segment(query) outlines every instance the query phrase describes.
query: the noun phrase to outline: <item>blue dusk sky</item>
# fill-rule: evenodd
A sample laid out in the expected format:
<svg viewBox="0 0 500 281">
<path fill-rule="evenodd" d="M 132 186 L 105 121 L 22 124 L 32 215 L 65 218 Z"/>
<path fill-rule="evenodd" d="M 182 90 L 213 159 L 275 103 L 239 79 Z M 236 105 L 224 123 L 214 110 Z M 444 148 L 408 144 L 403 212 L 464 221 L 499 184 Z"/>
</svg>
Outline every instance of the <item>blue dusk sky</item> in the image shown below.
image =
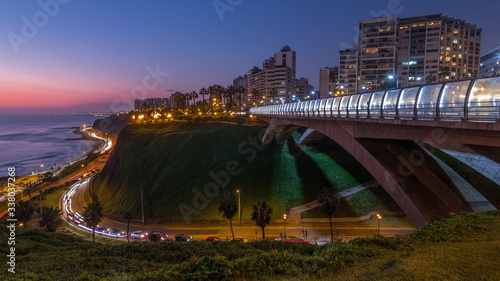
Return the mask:
<svg viewBox="0 0 500 281">
<path fill-rule="evenodd" d="M 482 51 L 500 44 L 499 18 L 500 2 L 481 0 L 472 1 L 384 0 L 361 1 L 293 0 L 195 0 L 145 1 L 47 0 L 34 1 L 2 0 L 0 6 L 0 114 L 25 113 L 55 113 L 126 110 L 135 97 L 168 97 L 171 90 L 192 91 L 214 84 L 230 85 L 235 77 L 245 74 L 253 66 L 261 66 L 263 61 L 288 44 L 297 54 L 297 78 L 305 77 L 318 89 L 320 68 L 338 64 L 338 51 L 356 42 L 358 22 L 380 16 L 409 17 L 439 13 L 475 24 L 483 29 Z"/>
</svg>

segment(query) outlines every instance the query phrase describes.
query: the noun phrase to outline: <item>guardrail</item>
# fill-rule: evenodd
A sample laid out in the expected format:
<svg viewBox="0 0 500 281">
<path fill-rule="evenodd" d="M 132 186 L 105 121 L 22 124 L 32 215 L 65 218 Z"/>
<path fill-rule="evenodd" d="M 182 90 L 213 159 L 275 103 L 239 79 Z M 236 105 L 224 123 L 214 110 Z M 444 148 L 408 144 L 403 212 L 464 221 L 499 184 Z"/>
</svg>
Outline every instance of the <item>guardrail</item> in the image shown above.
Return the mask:
<svg viewBox="0 0 500 281">
<path fill-rule="evenodd" d="M 305 117 L 359 118 L 407 119 L 416 120 L 435 120 L 497 122 L 500 118 L 500 76 L 483 78 L 474 78 L 399 88 L 331 97 L 301 102 L 287 103 L 251 108 L 249 113 L 254 114 Z"/>
</svg>

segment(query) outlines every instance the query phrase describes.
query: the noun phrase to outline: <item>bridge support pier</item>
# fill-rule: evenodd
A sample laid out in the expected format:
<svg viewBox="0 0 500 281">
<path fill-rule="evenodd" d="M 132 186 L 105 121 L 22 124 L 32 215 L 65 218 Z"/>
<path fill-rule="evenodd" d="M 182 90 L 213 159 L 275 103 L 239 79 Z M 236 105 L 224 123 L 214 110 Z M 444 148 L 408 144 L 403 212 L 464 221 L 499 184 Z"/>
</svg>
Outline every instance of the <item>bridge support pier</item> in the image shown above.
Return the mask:
<svg viewBox="0 0 500 281">
<path fill-rule="evenodd" d="M 460 192 L 454 182 L 428 152 L 410 140 L 363 138 L 356 138 L 357 129 L 355 124 L 347 122 L 318 122 L 318 120 L 295 120 L 291 123 L 288 119 L 270 118 L 261 118 L 270 124 L 262 139 L 264 144 L 270 143 L 275 135 L 281 130 L 278 136 L 278 143 L 283 143 L 294 130 L 300 127 L 313 128 L 336 142 L 345 149 L 372 174 L 410 219 L 416 227 L 422 227 L 442 218 L 446 218 L 455 213 L 471 211 L 471 207 Z"/>
</svg>

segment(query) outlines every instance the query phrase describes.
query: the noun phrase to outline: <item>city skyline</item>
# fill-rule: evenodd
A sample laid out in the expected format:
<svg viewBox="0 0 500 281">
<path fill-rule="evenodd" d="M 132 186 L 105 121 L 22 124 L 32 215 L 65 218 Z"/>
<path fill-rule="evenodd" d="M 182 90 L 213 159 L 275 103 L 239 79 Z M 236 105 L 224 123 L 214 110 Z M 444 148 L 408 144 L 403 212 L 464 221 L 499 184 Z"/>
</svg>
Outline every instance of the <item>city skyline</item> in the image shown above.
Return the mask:
<svg viewBox="0 0 500 281">
<path fill-rule="evenodd" d="M 245 73 L 254 66 L 260 67 L 263 60 L 287 45 L 297 52 L 297 78 L 304 77 L 319 91 L 319 69 L 338 65 L 338 52 L 357 42 L 357 29 L 360 21 L 380 16 L 410 17 L 438 13 L 467 21 L 483 29 L 481 53 L 498 45 L 500 41 L 495 35 L 495 28 L 500 22 L 495 13 L 500 4 L 483 1 L 474 4 L 478 12 L 472 14 L 456 1 L 426 2 L 420 1 L 352 1 L 348 3 L 317 2 L 277 1 L 272 3 L 243 1 L 199 1 L 194 5 L 180 1 L 165 3 L 156 0 L 142 6 L 135 2 L 126 4 L 46 0 L 38 2 L 25 2 L 5 1 L 0 4 L 2 23 L 0 29 L 3 39 L 0 48 L 0 82 L 1 114 L 26 113 L 51 113 L 101 111 L 120 111 L 136 98 L 168 97 L 172 90 L 184 92 L 195 91 L 213 84 L 231 85 L 234 78 Z"/>
</svg>

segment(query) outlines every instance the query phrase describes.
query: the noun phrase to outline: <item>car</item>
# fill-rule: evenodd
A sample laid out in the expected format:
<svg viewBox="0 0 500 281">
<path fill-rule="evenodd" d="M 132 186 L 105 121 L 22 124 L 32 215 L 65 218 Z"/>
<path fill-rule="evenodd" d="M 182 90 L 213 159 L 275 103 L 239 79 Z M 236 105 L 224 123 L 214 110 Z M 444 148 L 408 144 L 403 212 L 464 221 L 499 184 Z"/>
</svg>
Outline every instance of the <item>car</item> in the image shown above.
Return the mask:
<svg viewBox="0 0 500 281">
<path fill-rule="evenodd" d="M 159 242 L 164 241 L 168 239 L 168 235 L 167 235 L 162 232 L 158 231 L 154 231 L 150 233 L 149 232 L 148 239 L 149 241 L 154 242 Z"/>
<path fill-rule="evenodd" d="M 139 240 L 147 238 L 148 233 L 142 232 L 144 231 L 136 231 L 131 234 L 130 235 L 131 238 L 135 239 L 139 239 Z"/>
<path fill-rule="evenodd" d="M 189 242 L 193 240 L 193 237 L 183 234 L 179 234 L 175 235 L 174 241 L 181 242 Z"/>
<path fill-rule="evenodd" d="M 94 230 L 97 232 L 103 233 L 107 233 L 108 232 L 108 228 L 103 226 L 99 226 L 101 227 L 98 227 Z"/>
<path fill-rule="evenodd" d="M 241 243 L 248 242 L 248 240 L 243 237 L 236 237 L 230 241 L 235 242 Z"/>
<path fill-rule="evenodd" d="M 117 229 L 111 229 L 109 232 L 110 235 L 118 236 L 122 236 L 125 235 L 125 232 L 121 231 Z"/>
<path fill-rule="evenodd" d="M 211 241 L 209 242 L 217 241 L 221 241 L 221 239 L 217 237 L 213 236 L 209 236 L 211 237 L 208 237 L 204 240 L 207 241 Z"/>
</svg>

